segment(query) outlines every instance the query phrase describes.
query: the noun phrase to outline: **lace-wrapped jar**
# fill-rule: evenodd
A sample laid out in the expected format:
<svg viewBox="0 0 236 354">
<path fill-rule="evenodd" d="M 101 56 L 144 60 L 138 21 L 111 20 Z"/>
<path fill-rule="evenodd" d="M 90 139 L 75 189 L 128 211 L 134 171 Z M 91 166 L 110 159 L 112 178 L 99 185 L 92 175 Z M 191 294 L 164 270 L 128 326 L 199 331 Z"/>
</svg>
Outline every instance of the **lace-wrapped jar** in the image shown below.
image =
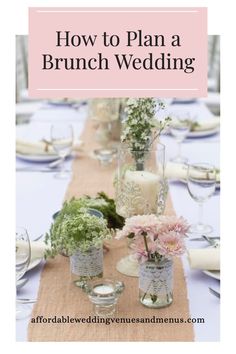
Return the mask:
<svg viewBox="0 0 236 354">
<path fill-rule="evenodd" d="M 167 306 L 171 304 L 173 300 L 173 263 L 172 259 L 163 258 L 160 262 L 148 261 L 140 264 L 139 271 L 139 297 L 140 301 L 144 306 L 152 308 L 159 308 Z"/>
<path fill-rule="evenodd" d="M 103 248 L 102 246 L 98 248 L 92 247 L 85 252 L 83 252 L 78 249 L 74 254 L 70 256 L 70 264 L 72 280 L 76 286 L 83 287 L 87 281 L 96 278 L 101 278 L 103 275 Z"/>
</svg>

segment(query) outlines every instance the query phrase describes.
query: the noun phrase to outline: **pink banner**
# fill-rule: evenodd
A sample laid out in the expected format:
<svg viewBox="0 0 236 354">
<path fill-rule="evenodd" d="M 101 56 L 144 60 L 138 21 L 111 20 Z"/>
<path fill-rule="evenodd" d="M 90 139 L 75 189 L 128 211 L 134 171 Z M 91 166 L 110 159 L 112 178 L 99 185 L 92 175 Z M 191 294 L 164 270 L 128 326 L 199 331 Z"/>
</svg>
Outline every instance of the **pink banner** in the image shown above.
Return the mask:
<svg viewBox="0 0 236 354">
<path fill-rule="evenodd" d="M 207 95 L 207 8 L 30 8 L 29 13 L 29 93 L 31 97 L 45 97 L 49 98 L 76 97 L 145 97 L 149 96 L 168 97 L 199 97 Z"/>
</svg>

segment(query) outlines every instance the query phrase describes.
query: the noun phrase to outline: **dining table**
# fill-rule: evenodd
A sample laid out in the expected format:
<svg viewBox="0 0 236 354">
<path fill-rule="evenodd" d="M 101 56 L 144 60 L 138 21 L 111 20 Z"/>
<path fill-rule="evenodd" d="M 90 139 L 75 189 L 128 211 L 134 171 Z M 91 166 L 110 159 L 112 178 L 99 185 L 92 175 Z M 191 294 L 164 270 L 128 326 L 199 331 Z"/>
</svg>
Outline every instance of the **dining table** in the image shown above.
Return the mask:
<svg viewBox="0 0 236 354">
<path fill-rule="evenodd" d="M 54 169 L 46 172 L 45 167 L 49 163 L 26 161 L 16 156 L 16 224 L 26 228 L 31 240 L 47 233 L 53 221 L 52 215 L 61 209 L 64 198 L 72 173 L 73 156 L 66 158 L 65 165 L 69 177 L 65 179 L 56 179 Z M 209 287 L 220 291 L 220 281 L 200 270 L 191 270 L 186 253 L 181 258 L 187 290 L 188 305 L 194 332 L 194 341 L 207 342 L 220 341 L 220 300 L 209 292 Z M 37 141 L 43 138 L 50 140 L 50 126 L 59 121 L 67 122 L 73 126 L 75 138 L 79 140 L 83 132 L 86 123 L 89 118 L 89 107 L 86 100 L 75 107 L 68 105 L 54 105 L 44 102 L 30 118 L 29 123 L 16 125 L 16 138 Z M 212 135 L 201 137 L 187 137 L 182 144 L 182 154 L 192 163 L 198 162 L 211 163 L 219 168 L 220 164 L 219 158 L 220 154 L 220 135 L 219 131 Z M 186 183 L 176 180 L 169 180 L 169 192 L 176 215 L 183 216 L 191 224 L 196 222 L 198 214 L 197 204 L 190 196 Z M 204 204 L 204 221 L 214 227 L 211 236 L 220 236 L 220 190 L 218 187 L 214 194 Z M 17 297 L 37 299 L 41 275 L 46 262 L 43 258 L 37 266 L 27 272 L 24 277 L 28 278 L 28 282 L 17 293 Z M 209 119 L 214 116 L 203 102 L 196 100 L 188 103 L 174 102 L 167 108 L 172 111 L 186 109 L 200 120 Z M 176 155 L 177 149 L 177 144 L 174 138 L 169 134 L 161 134 L 160 141 L 166 146 L 166 162 Z M 21 320 L 16 320 L 16 341 L 28 341 L 28 328 L 31 318 L 29 317 Z M 194 236 L 190 235 L 186 240 L 186 248 L 204 248 L 209 246 L 205 239 L 193 240 Z M 204 318 L 204 323 L 198 320 Z M 78 170 L 81 165 L 78 161 Z M 102 170 L 105 166 L 99 165 Z"/>
</svg>

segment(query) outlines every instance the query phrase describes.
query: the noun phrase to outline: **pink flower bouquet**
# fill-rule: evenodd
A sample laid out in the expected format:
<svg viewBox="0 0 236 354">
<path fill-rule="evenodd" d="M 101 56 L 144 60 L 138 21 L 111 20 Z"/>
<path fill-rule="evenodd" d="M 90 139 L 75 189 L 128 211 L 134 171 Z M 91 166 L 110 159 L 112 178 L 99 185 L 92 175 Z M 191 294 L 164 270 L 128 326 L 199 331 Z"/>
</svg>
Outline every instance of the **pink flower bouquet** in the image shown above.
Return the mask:
<svg viewBox="0 0 236 354">
<path fill-rule="evenodd" d="M 184 239 L 189 228 L 187 221 L 183 217 L 169 216 L 164 216 L 158 217 L 152 214 L 150 215 L 138 215 L 126 219 L 123 229 L 117 232 L 116 238 L 121 239 L 127 237 L 132 240 L 131 247 L 135 256 L 140 263 L 143 263 L 148 260 L 159 261 L 164 257 L 168 258 L 174 256 L 180 256 L 186 251 L 185 246 Z"/>
</svg>

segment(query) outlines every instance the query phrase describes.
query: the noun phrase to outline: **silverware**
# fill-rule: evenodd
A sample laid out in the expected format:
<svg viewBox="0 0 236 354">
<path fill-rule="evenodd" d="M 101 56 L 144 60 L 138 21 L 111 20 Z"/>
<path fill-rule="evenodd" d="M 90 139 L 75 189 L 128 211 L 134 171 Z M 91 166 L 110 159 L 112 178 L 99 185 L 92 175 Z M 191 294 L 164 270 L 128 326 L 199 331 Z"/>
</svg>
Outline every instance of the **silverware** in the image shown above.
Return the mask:
<svg viewBox="0 0 236 354">
<path fill-rule="evenodd" d="M 44 235 L 45 234 L 42 234 L 40 235 L 31 241 L 34 242 L 40 240 Z"/>
<path fill-rule="evenodd" d="M 193 241 L 204 241 L 206 240 L 202 237 L 197 237 L 195 238 L 191 238 L 188 240 Z M 211 240 L 220 240 L 220 237 L 207 237 Z"/>
<path fill-rule="evenodd" d="M 220 242 L 216 240 L 213 240 L 209 237 L 205 235 L 202 235 L 202 238 L 206 241 L 212 246 L 216 248 L 220 246 Z"/>
<path fill-rule="evenodd" d="M 53 173 L 58 171 L 59 173 L 60 169 L 54 169 L 45 167 L 45 168 L 38 169 L 30 167 L 21 167 L 23 168 L 18 168 L 17 167 L 16 172 L 35 172 L 42 173 L 46 172 L 46 173 L 50 172 Z M 63 170 L 63 172 L 71 172 L 71 170 Z"/>
<path fill-rule="evenodd" d="M 52 162 L 47 165 L 48 168 L 53 168 L 53 169 L 57 167 L 63 162 L 63 158 L 60 158 Z"/>
<path fill-rule="evenodd" d="M 216 291 L 216 290 L 209 287 L 209 289 L 210 293 L 217 297 L 218 298 L 220 298 L 220 292 Z"/>
<path fill-rule="evenodd" d="M 22 298 L 24 299 L 20 298 L 21 299 L 17 298 L 16 301 L 18 303 L 23 303 L 21 304 L 30 303 L 36 303 L 37 300 L 35 299 L 30 299 L 24 298 L 26 299 Z"/>
</svg>

